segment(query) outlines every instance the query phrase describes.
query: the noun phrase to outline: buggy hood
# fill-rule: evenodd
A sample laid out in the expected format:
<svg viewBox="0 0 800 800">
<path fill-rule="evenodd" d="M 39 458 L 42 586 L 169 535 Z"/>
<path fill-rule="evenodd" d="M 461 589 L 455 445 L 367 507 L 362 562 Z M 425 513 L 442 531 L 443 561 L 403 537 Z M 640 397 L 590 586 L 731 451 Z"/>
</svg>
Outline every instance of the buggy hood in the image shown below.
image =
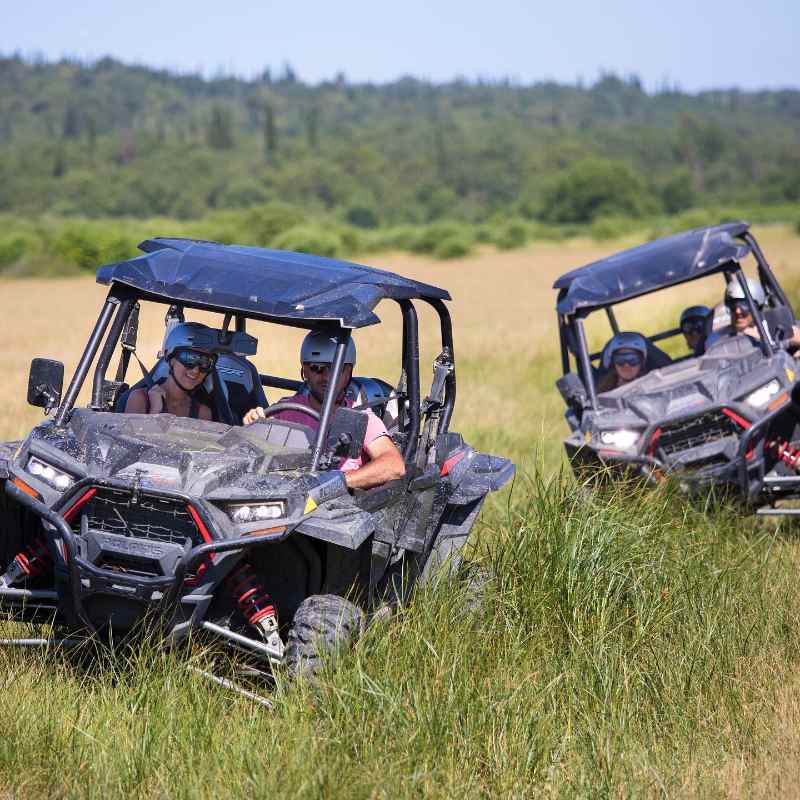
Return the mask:
<svg viewBox="0 0 800 800">
<path fill-rule="evenodd" d="M 237 427 L 167 415 L 110 415 L 81 409 L 75 410 L 67 427 L 60 428 L 48 421 L 32 430 L 29 452 L 80 479 L 85 477 L 134 483 L 143 488 L 202 496 L 219 495 L 226 497 L 269 494 L 276 488 L 295 483 L 310 466 L 310 431 L 300 426 L 279 422 Z"/>
<path fill-rule="evenodd" d="M 635 381 L 599 396 L 598 419 L 613 418 L 615 424 L 641 425 L 698 413 L 705 407 L 730 406 L 742 402 L 752 392 L 777 378 L 783 388 L 790 387 L 794 379 L 793 359 L 781 350 L 767 359 L 758 347 L 747 337 L 737 336 L 723 342 L 703 357 L 688 359 L 651 372 Z M 748 408 L 748 415 L 760 414 L 767 409 Z"/>
</svg>

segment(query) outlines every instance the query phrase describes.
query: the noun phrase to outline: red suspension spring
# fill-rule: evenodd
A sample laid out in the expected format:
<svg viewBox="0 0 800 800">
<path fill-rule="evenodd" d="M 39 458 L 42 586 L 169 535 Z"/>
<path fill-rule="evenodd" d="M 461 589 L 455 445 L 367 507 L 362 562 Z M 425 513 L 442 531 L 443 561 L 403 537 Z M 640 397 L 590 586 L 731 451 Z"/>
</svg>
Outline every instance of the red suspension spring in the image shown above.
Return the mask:
<svg viewBox="0 0 800 800">
<path fill-rule="evenodd" d="M 261 620 L 268 616 L 276 616 L 276 611 L 271 599 L 249 563 L 243 561 L 226 577 L 226 586 L 231 592 L 244 616 L 251 625 L 255 625 Z"/>
<path fill-rule="evenodd" d="M 765 443 L 765 448 L 773 451 L 777 456 L 781 460 L 790 467 L 797 470 L 800 463 L 800 448 L 791 447 L 789 442 L 774 440 Z"/>
<path fill-rule="evenodd" d="M 15 560 L 20 569 L 24 572 L 27 577 L 32 578 L 38 577 L 51 568 L 53 560 L 44 535 L 40 534 L 27 548 L 16 555 Z"/>
</svg>

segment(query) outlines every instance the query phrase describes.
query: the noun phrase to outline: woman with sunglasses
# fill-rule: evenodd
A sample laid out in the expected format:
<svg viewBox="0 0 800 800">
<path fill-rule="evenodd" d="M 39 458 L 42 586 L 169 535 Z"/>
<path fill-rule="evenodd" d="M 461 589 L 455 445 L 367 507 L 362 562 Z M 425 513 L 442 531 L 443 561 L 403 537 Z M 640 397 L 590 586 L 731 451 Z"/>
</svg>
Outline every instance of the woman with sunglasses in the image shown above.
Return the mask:
<svg viewBox="0 0 800 800">
<path fill-rule="evenodd" d="M 602 365 L 606 372 L 598 383 L 598 389 L 600 393 L 609 391 L 632 381 L 645 374 L 648 350 L 646 339 L 641 334 L 634 332 L 619 332 L 611 339 L 603 350 Z"/>
<path fill-rule="evenodd" d="M 125 408 L 125 413 L 157 414 L 168 413 L 179 416 L 212 421 L 212 412 L 209 406 L 199 401 L 196 393 L 215 364 L 216 356 L 208 347 L 210 329 L 199 323 L 190 323 L 177 324 L 167 335 L 164 347 L 164 358 L 169 367 L 169 374 L 164 380 L 149 388 L 140 388 L 130 393 Z"/>
</svg>

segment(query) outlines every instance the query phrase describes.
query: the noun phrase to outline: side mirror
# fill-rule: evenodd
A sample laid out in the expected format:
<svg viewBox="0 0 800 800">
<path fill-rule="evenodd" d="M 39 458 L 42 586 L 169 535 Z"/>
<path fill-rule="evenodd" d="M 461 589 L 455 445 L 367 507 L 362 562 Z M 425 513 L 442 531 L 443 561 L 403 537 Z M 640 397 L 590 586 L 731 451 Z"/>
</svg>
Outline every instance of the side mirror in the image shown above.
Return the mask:
<svg viewBox="0 0 800 800">
<path fill-rule="evenodd" d="M 34 358 L 31 363 L 28 386 L 27 401 L 30 405 L 44 408 L 47 412 L 59 405 L 63 387 L 64 367 L 61 362 L 49 359 L 39 358 Z"/>
<path fill-rule="evenodd" d="M 336 411 L 331 422 L 328 433 L 326 450 L 334 457 L 345 460 L 349 458 L 358 458 L 362 450 L 367 428 L 367 414 L 344 407 L 339 407 Z"/>
</svg>

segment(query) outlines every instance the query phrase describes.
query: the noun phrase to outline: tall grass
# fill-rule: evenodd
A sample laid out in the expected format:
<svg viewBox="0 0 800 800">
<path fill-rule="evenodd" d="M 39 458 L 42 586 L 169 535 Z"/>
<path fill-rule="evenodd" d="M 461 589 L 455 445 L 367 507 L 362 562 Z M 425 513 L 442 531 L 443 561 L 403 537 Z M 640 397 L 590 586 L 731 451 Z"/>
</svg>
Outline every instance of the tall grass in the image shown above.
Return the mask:
<svg viewBox="0 0 800 800">
<path fill-rule="evenodd" d="M 682 792 L 714 793 L 718 777 L 727 763 L 752 760 L 772 735 L 770 710 L 797 663 L 799 600 L 790 532 L 769 532 L 725 509 L 708 513 L 679 502 L 671 491 L 588 498 L 571 481 L 560 475 L 521 480 L 507 509 L 489 515 L 475 559 L 490 566 L 491 578 L 478 605 L 457 579 L 426 588 L 391 623 L 372 626 L 354 650 L 329 663 L 317 683 L 278 684 L 272 711 L 203 682 L 182 668 L 188 653 L 164 653 L 153 645 L 88 669 L 63 655 L 0 650 L 6 689 L 0 694 L 0 780 L 9 792 L 26 796 L 143 797 L 268 796 L 335 797 L 628 796 Z"/>
<path fill-rule="evenodd" d="M 374 797 L 778 796 L 792 790 L 800 744 L 797 534 L 790 526 L 741 516 L 734 508 L 692 505 L 667 486 L 654 493 L 621 486 L 606 495 L 589 495 L 561 472 L 562 404 L 553 386 L 558 370 L 550 286 L 556 275 L 613 250 L 578 241 L 463 260 L 457 268 L 407 255 L 378 263 L 452 290 L 459 393 L 453 428 L 479 449 L 511 456 L 521 468 L 513 491 L 491 496 L 477 524 L 470 556 L 492 574 L 480 604 L 459 580 L 424 588 L 391 622 L 370 628 L 355 649 L 327 665 L 317 684 L 280 682 L 269 694 L 272 711 L 211 684 L 185 670 L 186 662 L 209 667 L 209 654 L 198 648 L 169 653 L 150 641 L 137 651 L 89 662 L 58 652 L 0 650 L 0 786 L 8 796 L 39 797 Z M 59 281 L 5 281 L 0 288 L 0 318 L 6 321 L 0 365 L 8 379 L 1 393 L 0 437 L 12 439 L 42 417 L 23 403 L 29 356 L 46 355 L 65 359 L 69 373 L 89 332 L 104 291 L 84 278 Z M 395 377 L 398 321 L 381 307 L 384 324 L 357 333 L 362 374 Z M 263 371 L 294 375 L 300 332 L 264 331 L 257 363 Z M 757 232 L 782 280 L 795 267 L 800 239 L 772 229 Z M 163 314 L 144 314 L 139 353 L 154 353 L 163 332 Z M 423 365 L 436 356 L 435 321 L 421 310 Z M 58 297 L 59 325 L 52 323 L 54 297 Z"/>
</svg>

